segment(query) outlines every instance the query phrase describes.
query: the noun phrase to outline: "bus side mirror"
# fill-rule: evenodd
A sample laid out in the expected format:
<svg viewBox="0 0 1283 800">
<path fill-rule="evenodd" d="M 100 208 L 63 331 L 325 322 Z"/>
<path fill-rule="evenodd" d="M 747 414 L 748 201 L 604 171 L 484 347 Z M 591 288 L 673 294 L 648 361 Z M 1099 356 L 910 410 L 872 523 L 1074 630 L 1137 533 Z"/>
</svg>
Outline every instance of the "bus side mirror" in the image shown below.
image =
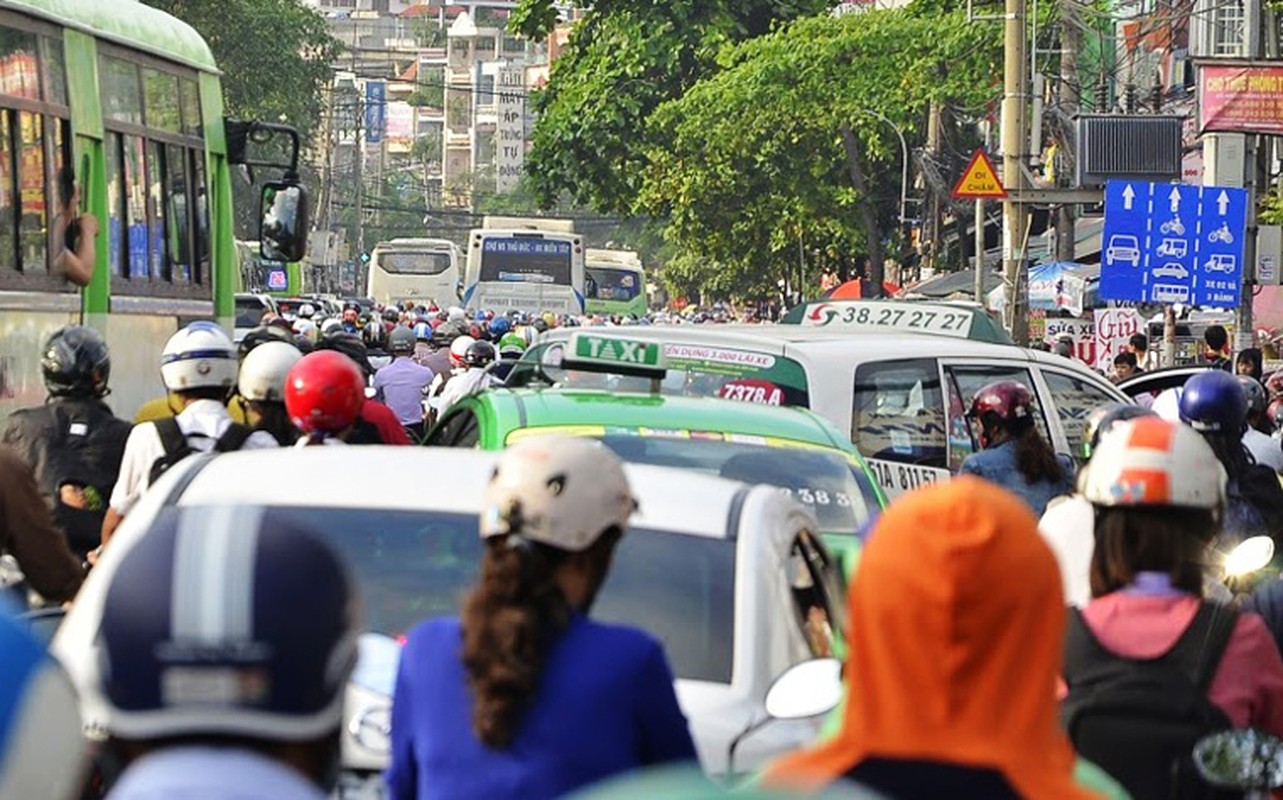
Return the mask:
<svg viewBox="0 0 1283 800">
<path fill-rule="evenodd" d="M 296 262 L 302 259 L 306 251 L 306 238 L 309 225 L 308 200 L 306 190 L 298 184 L 285 182 L 272 182 L 264 185 L 262 192 L 260 224 L 260 253 L 263 260 L 283 262 Z"/>
</svg>

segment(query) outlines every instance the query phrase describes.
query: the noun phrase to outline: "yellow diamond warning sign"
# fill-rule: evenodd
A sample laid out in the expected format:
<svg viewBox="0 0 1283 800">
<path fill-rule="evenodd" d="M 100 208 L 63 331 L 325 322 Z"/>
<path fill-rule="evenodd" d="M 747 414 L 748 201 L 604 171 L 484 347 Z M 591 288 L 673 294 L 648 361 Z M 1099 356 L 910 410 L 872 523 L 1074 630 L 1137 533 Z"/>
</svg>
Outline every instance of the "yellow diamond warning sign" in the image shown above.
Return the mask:
<svg viewBox="0 0 1283 800">
<path fill-rule="evenodd" d="M 998 177 L 993 163 L 983 149 L 977 149 L 954 188 L 952 194 L 955 199 L 969 198 L 978 199 L 1007 197 L 1006 191 Z"/>
</svg>

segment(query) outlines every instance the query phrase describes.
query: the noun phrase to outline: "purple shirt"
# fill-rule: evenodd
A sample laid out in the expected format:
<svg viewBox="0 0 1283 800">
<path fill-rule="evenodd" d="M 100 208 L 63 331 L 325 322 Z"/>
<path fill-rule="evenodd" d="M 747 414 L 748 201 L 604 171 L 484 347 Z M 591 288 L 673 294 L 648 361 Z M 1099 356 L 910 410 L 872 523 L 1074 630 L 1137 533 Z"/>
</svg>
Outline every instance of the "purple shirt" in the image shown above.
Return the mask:
<svg viewBox="0 0 1283 800">
<path fill-rule="evenodd" d="M 398 356 L 389 364 L 378 370 L 374 379 L 374 386 L 379 396 L 387 406 L 391 408 L 403 426 L 423 422 L 422 390 L 433 381 L 434 373 L 430 368 L 419 365 L 408 357 Z"/>
</svg>

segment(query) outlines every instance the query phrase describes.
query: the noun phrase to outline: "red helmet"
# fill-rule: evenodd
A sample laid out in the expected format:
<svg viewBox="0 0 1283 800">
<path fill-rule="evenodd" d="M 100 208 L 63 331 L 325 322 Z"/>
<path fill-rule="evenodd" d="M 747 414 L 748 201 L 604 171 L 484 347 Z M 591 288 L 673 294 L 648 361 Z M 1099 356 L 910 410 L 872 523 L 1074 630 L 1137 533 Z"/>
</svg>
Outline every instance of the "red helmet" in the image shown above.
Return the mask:
<svg viewBox="0 0 1283 800">
<path fill-rule="evenodd" d="M 983 420 L 988 415 L 994 415 L 1004 427 L 1012 427 L 1025 421 L 1033 422 L 1032 395 L 1026 386 L 1016 381 L 1006 380 L 991 383 L 981 388 L 976 394 L 967 413 L 968 417 Z M 980 443 L 982 447 L 989 447 L 988 434 L 982 424 L 980 434 Z"/>
<path fill-rule="evenodd" d="M 304 356 L 287 373 L 285 392 L 286 410 L 295 426 L 305 433 L 336 434 L 349 428 L 357 419 L 365 397 L 365 382 L 359 369 L 347 356 L 335 351 L 317 351 Z"/>
</svg>

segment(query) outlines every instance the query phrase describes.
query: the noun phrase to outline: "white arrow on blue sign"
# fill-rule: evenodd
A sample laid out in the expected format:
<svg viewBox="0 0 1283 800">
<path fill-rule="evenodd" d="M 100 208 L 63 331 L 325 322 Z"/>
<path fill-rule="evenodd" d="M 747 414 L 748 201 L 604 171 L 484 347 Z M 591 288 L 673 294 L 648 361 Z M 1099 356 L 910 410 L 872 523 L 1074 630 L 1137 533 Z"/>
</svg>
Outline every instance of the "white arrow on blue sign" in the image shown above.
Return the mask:
<svg viewBox="0 0 1283 800">
<path fill-rule="evenodd" d="M 1247 202 L 1247 191 L 1238 188 L 1193 186 L 1112 180 L 1106 184 L 1104 225 L 1102 237 L 1100 295 L 1102 299 L 1163 303 L 1179 303 L 1217 308 L 1233 308 L 1239 304 L 1242 284 Z"/>
</svg>

